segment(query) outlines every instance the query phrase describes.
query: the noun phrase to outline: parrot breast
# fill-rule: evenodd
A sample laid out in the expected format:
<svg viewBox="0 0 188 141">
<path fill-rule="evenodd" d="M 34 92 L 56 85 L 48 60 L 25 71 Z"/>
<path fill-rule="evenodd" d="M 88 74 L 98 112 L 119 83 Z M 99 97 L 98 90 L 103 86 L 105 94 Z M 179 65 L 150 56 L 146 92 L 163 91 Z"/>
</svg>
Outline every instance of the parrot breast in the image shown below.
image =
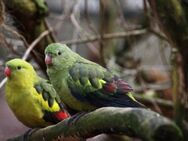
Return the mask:
<svg viewBox="0 0 188 141">
<path fill-rule="evenodd" d="M 32 128 L 40 127 L 44 127 L 50 125 L 50 123 L 48 122 L 44 122 L 46 121 L 42 119 L 44 113 L 43 112 L 41 108 L 41 106 L 38 99 L 40 99 L 42 96 L 37 93 L 36 93 L 35 89 L 32 89 L 28 92 L 27 92 L 20 90 L 13 89 L 9 89 L 9 87 L 6 87 L 6 98 L 9 106 L 12 110 L 16 116 L 18 120 L 22 122 L 25 125 Z M 31 93 L 32 95 L 34 97 L 31 97 Z"/>
</svg>

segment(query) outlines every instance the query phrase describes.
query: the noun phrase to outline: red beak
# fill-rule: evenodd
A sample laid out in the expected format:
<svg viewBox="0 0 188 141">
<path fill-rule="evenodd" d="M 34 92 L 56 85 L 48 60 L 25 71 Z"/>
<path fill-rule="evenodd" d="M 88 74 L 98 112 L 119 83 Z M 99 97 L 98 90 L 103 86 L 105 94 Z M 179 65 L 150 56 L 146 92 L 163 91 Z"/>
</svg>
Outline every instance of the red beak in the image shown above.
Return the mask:
<svg viewBox="0 0 188 141">
<path fill-rule="evenodd" d="M 11 69 L 8 67 L 7 66 L 4 70 L 4 74 L 8 77 L 10 77 L 11 73 Z"/>
<path fill-rule="evenodd" d="M 52 57 L 51 56 L 47 54 L 45 57 L 45 64 L 47 65 L 51 65 L 52 63 Z"/>
</svg>

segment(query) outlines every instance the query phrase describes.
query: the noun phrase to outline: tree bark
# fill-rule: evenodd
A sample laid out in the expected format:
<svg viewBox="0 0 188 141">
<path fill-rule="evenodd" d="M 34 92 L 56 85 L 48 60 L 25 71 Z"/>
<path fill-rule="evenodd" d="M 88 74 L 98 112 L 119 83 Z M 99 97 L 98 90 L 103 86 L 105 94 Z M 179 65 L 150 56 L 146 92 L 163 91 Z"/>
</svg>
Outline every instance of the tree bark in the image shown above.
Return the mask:
<svg viewBox="0 0 188 141">
<path fill-rule="evenodd" d="M 48 14 L 48 8 L 44 0 L 4 0 L 5 5 L 7 12 L 9 12 L 14 17 L 16 24 L 16 26 L 19 31 L 26 39 L 29 44 L 33 42 L 40 34 L 47 30 L 47 28 L 45 22 L 45 18 Z M 34 49 L 34 53 L 33 54 L 35 59 L 38 63 L 43 71 L 45 72 L 46 68 L 45 64 L 44 63 L 44 50 L 47 45 L 55 41 L 53 39 L 50 35 L 42 39 Z"/>
<path fill-rule="evenodd" d="M 185 135 L 188 135 L 188 115 L 186 111 L 185 113 L 185 109 L 188 105 L 188 46 L 187 48 L 188 42 L 188 14 L 187 10 L 188 6 L 187 4 L 183 2 L 185 0 L 166 0 L 168 1 L 160 0 L 149 0 L 149 1 L 151 8 L 153 14 L 157 19 L 158 24 L 161 29 L 166 35 L 169 39 L 172 46 L 176 51 L 177 49 L 177 53 L 171 55 L 175 55 L 172 62 L 173 67 L 172 68 L 172 73 L 173 91 L 175 115 L 175 120 L 178 125 L 183 129 L 184 129 Z"/>
<path fill-rule="evenodd" d="M 101 108 L 94 111 L 86 114 L 80 117 L 74 122 L 72 123 L 73 119 L 71 118 L 63 121 L 56 125 L 50 126 L 39 130 L 33 133 L 30 137 L 29 141 L 42 141 L 45 137 L 45 141 L 51 141 L 56 138 L 60 135 L 64 136 L 66 138 L 71 137 L 86 138 L 95 136 L 102 133 L 112 134 L 127 135 L 133 137 L 137 137 L 142 139 L 145 141 L 182 141 L 182 134 L 180 130 L 173 122 L 166 118 L 152 111 L 146 109 L 140 108 L 121 108 L 107 107 L 105 108 Z M 22 134 L 21 136 L 7 140 L 10 141 L 20 141 L 24 138 Z"/>
<path fill-rule="evenodd" d="M 117 8 L 113 5 L 115 5 L 115 1 L 111 0 L 100 0 L 100 22 L 99 29 L 101 37 L 100 42 L 100 46 L 101 62 L 104 67 L 106 67 L 106 65 L 111 58 L 113 55 L 114 57 L 115 46 L 116 41 L 112 40 L 105 41 L 104 38 L 104 34 L 109 33 L 113 33 L 111 32 L 115 31 L 115 24 L 116 20 L 115 20 L 117 15 L 116 10 Z"/>
</svg>

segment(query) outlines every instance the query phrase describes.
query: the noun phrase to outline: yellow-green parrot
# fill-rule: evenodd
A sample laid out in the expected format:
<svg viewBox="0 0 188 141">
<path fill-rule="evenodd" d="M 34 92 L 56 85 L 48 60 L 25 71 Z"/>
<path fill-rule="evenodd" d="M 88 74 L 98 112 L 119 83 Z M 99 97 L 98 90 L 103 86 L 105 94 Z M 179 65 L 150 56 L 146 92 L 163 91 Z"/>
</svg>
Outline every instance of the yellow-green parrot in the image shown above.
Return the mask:
<svg viewBox="0 0 188 141">
<path fill-rule="evenodd" d="M 87 60 L 71 50 L 69 47 L 64 44 L 56 43 L 52 43 L 46 47 L 45 52 L 45 62 L 47 66 L 47 73 L 49 77 L 52 84 L 63 101 L 69 108 L 75 110 L 76 112 L 89 111 L 93 110 L 97 108 L 110 106 L 117 107 L 146 107 L 135 100 L 131 94 L 132 89 L 128 83 L 114 75 L 109 71 L 98 64 Z"/>
<path fill-rule="evenodd" d="M 52 85 L 46 80 L 39 77 L 36 73 L 32 66 L 32 65 L 25 61 L 20 59 L 12 59 L 6 63 L 6 67 L 4 71 L 4 72 L 7 77 L 6 88 L 5 86 L 6 98 L 7 102 L 10 108 L 13 112 L 19 121 L 20 121 L 25 125 L 32 128 L 38 128 L 47 126 L 53 124 L 57 123 L 69 117 L 69 116 L 68 112 L 64 109 L 63 104 L 61 101 Z"/>
</svg>

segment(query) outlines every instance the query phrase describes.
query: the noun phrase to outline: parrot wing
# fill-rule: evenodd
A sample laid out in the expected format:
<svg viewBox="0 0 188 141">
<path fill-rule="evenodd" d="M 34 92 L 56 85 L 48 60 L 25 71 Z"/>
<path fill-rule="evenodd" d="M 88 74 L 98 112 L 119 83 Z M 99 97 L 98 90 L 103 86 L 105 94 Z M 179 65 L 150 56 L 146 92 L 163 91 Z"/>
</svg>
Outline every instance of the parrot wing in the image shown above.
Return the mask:
<svg viewBox="0 0 188 141">
<path fill-rule="evenodd" d="M 76 62 L 69 71 L 69 76 L 67 80 L 67 83 L 72 95 L 77 99 L 84 102 L 88 102 L 90 104 L 94 106 L 101 107 L 111 106 L 118 107 L 144 107 L 144 106 L 135 100 L 132 96 L 130 92 L 133 90 L 128 83 L 117 77 L 107 70 L 99 65 L 94 63 L 80 62 Z"/>
<path fill-rule="evenodd" d="M 59 96 L 57 94 L 54 88 L 53 87 L 48 81 L 41 78 L 40 77 L 40 81 L 39 82 L 34 85 L 36 86 L 34 86 L 37 92 L 42 95 L 42 100 L 47 101 L 48 105 L 48 107 L 44 108 L 44 114 L 43 119 L 48 122 L 55 123 L 57 123 L 69 117 L 69 115 L 67 111 L 65 109 L 64 105 L 61 101 Z M 57 103 L 59 107 L 58 109 L 59 109 L 58 111 L 53 109 L 53 105 L 56 103 Z"/>
</svg>

